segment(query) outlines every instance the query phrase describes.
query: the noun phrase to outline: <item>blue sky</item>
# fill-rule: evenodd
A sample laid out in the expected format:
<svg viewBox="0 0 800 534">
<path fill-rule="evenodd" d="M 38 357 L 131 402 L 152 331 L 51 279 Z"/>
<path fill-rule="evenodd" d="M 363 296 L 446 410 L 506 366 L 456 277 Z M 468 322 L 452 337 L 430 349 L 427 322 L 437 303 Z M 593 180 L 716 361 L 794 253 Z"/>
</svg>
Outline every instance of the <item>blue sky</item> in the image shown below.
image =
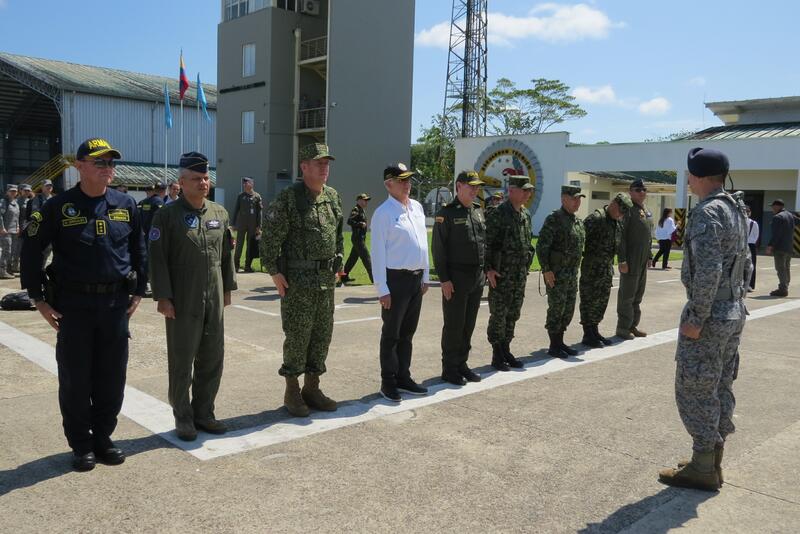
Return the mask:
<svg viewBox="0 0 800 534">
<path fill-rule="evenodd" d="M 639 141 L 681 130 L 720 124 L 704 107 L 702 102 L 800 95 L 800 74 L 797 67 L 796 22 L 800 13 L 800 3 L 788 0 L 764 0 L 757 3 L 741 0 L 602 0 L 582 2 L 544 2 L 528 0 L 489 0 L 489 87 L 500 77 L 507 77 L 524 87 L 537 77 L 560 79 L 570 86 L 589 116 L 550 129 L 571 131 L 572 142 Z M 183 47 L 189 76 L 193 80 L 198 70 L 204 82 L 216 82 L 216 28 L 221 13 L 218 0 L 187 1 L 115 0 L 99 11 L 82 2 L 58 0 L 0 0 L 0 51 L 172 76 L 177 74 L 178 52 Z M 416 14 L 413 125 L 412 136 L 442 109 L 451 0 L 418 0 Z"/>
</svg>

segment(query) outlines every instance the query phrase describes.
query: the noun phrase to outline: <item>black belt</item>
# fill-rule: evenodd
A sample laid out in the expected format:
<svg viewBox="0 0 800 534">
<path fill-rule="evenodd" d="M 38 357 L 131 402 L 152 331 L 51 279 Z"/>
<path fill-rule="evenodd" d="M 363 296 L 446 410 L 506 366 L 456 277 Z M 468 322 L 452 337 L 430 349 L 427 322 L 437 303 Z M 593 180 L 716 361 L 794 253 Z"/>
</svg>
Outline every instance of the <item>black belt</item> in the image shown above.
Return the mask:
<svg viewBox="0 0 800 534">
<path fill-rule="evenodd" d="M 330 271 L 333 269 L 335 258 L 324 260 L 303 260 L 291 259 L 287 261 L 288 268 L 292 269 L 305 270 Z"/>
<path fill-rule="evenodd" d="M 423 271 L 422 269 L 415 270 L 399 269 L 395 269 L 387 268 L 387 272 L 391 272 L 396 273 L 416 276 L 420 275 L 424 272 Z"/>
<path fill-rule="evenodd" d="M 56 288 L 86 294 L 114 294 L 121 291 L 126 288 L 126 280 L 122 280 L 117 282 L 105 284 L 95 283 L 87 283 L 64 281 L 59 281 Z"/>
</svg>

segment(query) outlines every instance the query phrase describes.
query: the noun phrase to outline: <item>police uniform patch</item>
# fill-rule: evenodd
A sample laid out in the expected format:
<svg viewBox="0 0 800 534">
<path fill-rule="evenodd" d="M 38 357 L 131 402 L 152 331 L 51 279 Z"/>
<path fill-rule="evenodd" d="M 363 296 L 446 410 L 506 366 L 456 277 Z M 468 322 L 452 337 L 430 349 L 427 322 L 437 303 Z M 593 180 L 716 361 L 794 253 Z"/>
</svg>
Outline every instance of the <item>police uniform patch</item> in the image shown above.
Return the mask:
<svg viewBox="0 0 800 534">
<path fill-rule="evenodd" d="M 39 223 L 35 221 L 28 226 L 27 231 L 27 235 L 30 237 L 34 237 L 37 235 L 39 227 Z"/>
<path fill-rule="evenodd" d="M 62 220 L 62 227 L 69 227 L 82 225 L 87 223 L 87 217 L 75 217 Z"/>
<path fill-rule="evenodd" d="M 184 221 L 188 228 L 194 229 L 198 228 L 199 222 L 198 216 L 192 213 L 185 214 Z"/>
<path fill-rule="evenodd" d="M 41 212 L 37 211 L 32 213 L 31 218 L 33 220 L 37 222 L 38 223 L 42 222 L 43 218 Z"/>
<path fill-rule="evenodd" d="M 209 229 L 218 229 L 222 226 L 219 220 L 210 220 L 206 222 L 206 228 Z"/>
<path fill-rule="evenodd" d="M 106 221 L 101 219 L 97 219 L 99 220 L 96 220 L 96 235 L 100 236 L 102 235 L 106 235 L 107 231 Z"/>
<path fill-rule="evenodd" d="M 149 233 L 148 237 L 149 241 L 157 241 L 160 237 L 160 229 L 156 227 L 152 227 Z"/>
<path fill-rule="evenodd" d="M 466 218 L 456 218 L 452 220 L 454 224 L 466 224 L 467 220 Z"/>
<path fill-rule="evenodd" d="M 65 203 L 62 207 L 61 211 L 63 216 L 70 219 L 78 217 L 80 215 L 80 211 L 71 203 Z"/>
<path fill-rule="evenodd" d="M 443 223 L 445 219 L 443 216 L 438 216 L 436 217 L 435 218 L 435 222 L 439 223 Z"/>
<path fill-rule="evenodd" d="M 149 204 L 142 204 L 141 207 L 142 210 L 145 211 L 150 211 L 151 209 L 151 205 Z"/>
<path fill-rule="evenodd" d="M 108 211 L 108 216 L 111 221 L 124 222 L 130 222 L 130 215 L 127 209 L 114 209 Z"/>
</svg>

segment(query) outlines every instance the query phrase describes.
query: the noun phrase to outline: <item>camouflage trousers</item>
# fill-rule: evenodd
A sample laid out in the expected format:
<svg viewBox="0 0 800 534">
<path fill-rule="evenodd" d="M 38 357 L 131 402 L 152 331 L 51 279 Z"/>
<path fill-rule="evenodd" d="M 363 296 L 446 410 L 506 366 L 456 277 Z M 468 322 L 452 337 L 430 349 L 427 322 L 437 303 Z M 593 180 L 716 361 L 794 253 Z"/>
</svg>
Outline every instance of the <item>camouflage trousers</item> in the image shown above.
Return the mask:
<svg viewBox="0 0 800 534">
<path fill-rule="evenodd" d="M 545 325 L 546 330 L 550 333 L 560 333 L 564 332 L 571 321 L 573 316 L 578 287 L 577 280 L 577 268 L 571 269 L 561 269 L 555 273 L 555 286 L 547 288 L 548 307 Z"/>
<path fill-rule="evenodd" d="M 15 234 L 9 234 L 4 236 L 0 237 L 0 272 L 7 272 L 18 271 L 20 262 L 19 255 L 19 236 Z"/>
<path fill-rule="evenodd" d="M 497 286 L 489 289 L 488 295 L 490 314 L 487 331 L 488 340 L 491 345 L 511 342 L 514 336 L 515 325 L 520 317 L 521 309 L 524 302 L 527 270 L 520 272 L 503 272 L 501 277 L 497 277 Z"/>
<path fill-rule="evenodd" d="M 603 319 L 609 300 L 613 276 L 613 267 L 611 261 L 583 261 L 581 268 L 579 288 L 580 292 L 580 321 L 582 325 L 593 326 L 599 325 Z"/>
<path fill-rule="evenodd" d="M 698 452 L 712 451 L 717 443 L 723 443 L 727 435 L 734 432 L 735 427 L 732 419 L 735 403 L 732 386 L 738 367 L 740 338 L 744 323 L 743 318 L 734 320 L 708 319 L 702 329 L 700 338 L 695 340 L 679 335 L 676 357 L 675 395 L 679 414 L 687 431 L 693 439 L 693 449 Z"/>
<path fill-rule="evenodd" d="M 285 336 L 283 348 L 283 364 L 279 371 L 281 376 L 298 376 L 304 373 L 323 374 L 326 370 L 325 362 L 332 337 L 334 306 L 334 289 L 307 289 L 291 283 L 286 294 L 281 300 L 281 311 L 282 325 Z"/>
</svg>

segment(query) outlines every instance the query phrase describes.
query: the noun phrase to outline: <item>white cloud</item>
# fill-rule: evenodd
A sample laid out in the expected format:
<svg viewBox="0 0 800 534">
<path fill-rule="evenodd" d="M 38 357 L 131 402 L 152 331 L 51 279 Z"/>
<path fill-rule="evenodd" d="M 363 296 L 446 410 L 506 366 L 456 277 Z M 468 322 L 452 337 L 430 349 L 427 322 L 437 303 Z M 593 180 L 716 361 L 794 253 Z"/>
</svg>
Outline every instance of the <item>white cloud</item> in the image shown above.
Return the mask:
<svg viewBox="0 0 800 534">
<path fill-rule="evenodd" d="M 614 89 L 610 84 L 595 88 L 580 86 L 574 88 L 571 93 L 574 98 L 579 102 L 583 103 L 598 104 L 614 104 L 618 102 Z"/>
<path fill-rule="evenodd" d="M 699 87 L 703 87 L 706 85 L 707 81 L 704 77 L 700 76 L 696 76 L 688 80 L 688 85 L 693 86 Z"/>
<path fill-rule="evenodd" d="M 601 10 L 586 4 L 565 5 L 552 3 L 543 3 L 533 8 L 527 16 L 514 16 L 496 12 L 488 12 L 488 39 L 490 43 L 502 46 L 511 46 L 514 41 L 532 38 L 551 43 L 566 43 L 590 39 L 606 39 L 612 29 L 624 27 L 624 23 L 614 22 Z M 447 48 L 449 44 L 450 23 L 445 21 L 423 30 L 416 35 L 417 45 Z"/>
<path fill-rule="evenodd" d="M 660 97 L 655 97 L 650 100 L 640 103 L 638 107 L 639 112 L 644 115 L 649 115 L 653 116 L 658 115 L 662 115 L 668 112 L 671 107 L 671 103 L 666 98 Z"/>
</svg>

